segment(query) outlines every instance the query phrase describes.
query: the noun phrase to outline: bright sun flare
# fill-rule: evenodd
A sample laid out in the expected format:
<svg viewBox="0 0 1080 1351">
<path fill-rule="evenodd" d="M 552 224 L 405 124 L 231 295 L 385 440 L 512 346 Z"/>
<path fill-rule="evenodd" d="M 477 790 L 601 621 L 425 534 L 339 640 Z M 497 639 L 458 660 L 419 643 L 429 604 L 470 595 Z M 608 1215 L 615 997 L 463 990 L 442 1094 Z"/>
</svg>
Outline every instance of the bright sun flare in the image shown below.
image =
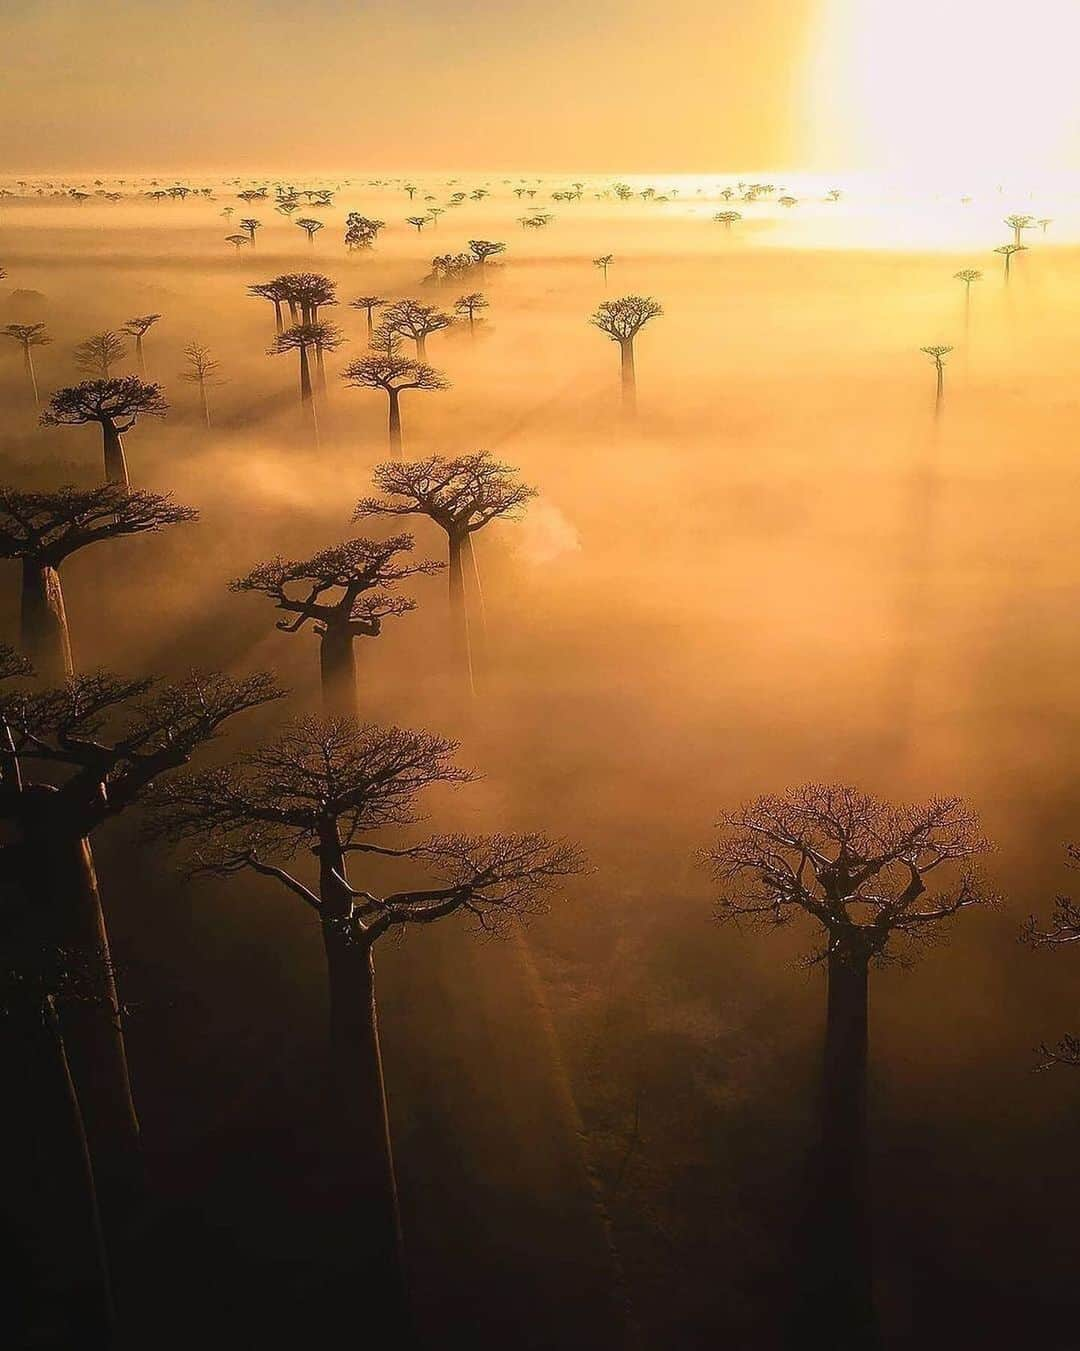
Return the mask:
<svg viewBox="0 0 1080 1351">
<path fill-rule="evenodd" d="M 819 158 L 840 155 L 850 165 L 893 178 L 943 187 L 1020 181 L 1033 186 L 1075 168 L 1079 114 L 1075 69 L 1080 42 L 1080 0 L 844 0 L 824 0 L 822 24 L 812 66 L 811 105 Z"/>
</svg>

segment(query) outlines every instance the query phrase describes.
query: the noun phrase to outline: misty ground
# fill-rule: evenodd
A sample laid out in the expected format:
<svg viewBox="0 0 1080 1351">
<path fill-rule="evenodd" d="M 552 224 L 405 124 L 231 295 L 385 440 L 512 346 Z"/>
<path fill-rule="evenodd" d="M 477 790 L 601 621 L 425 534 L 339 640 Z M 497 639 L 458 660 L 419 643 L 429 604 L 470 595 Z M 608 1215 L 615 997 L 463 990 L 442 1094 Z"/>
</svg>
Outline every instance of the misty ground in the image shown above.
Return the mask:
<svg viewBox="0 0 1080 1351">
<path fill-rule="evenodd" d="M 318 706 L 315 640 L 276 632 L 268 602 L 227 593 L 226 582 L 275 552 L 299 558 L 349 535 L 351 511 L 386 452 L 384 396 L 343 387 L 335 372 L 364 350 L 364 315 L 343 305 L 328 314 L 351 339 L 331 360 L 321 449 L 312 449 L 298 411 L 294 358 L 268 355 L 273 313 L 246 285 L 309 267 L 333 277 L 343 302 L 365 292 L 451 303 L 460 291 L 420 285 L 430 257 L 480 237 L 507 241 L 507 254 L 480 284 L 491 303 L 475 339 L 458 326 L 429 340 L 429 358 L 453 388 L 403 396 L 406 455 L 491 449 L 542 490 L 524 522 L 493 525 L 478 541 L 489 627 L 474 718 L 448 712 L 443 579 L 417 580 L 418 609 L 360 648 L 364 703 L 373 718 L 456 733 L 483 781 L 432 803 L 438 828 L 540 828 L 579 840 L 595 868 L 526 931 L 525 946 L 480 940 L 456 923 L 379 949 L 382 1027 L 414 1294 L 424 1329 L 475 1348 L 615 1345 L 625 1316 L 632 1346 L 774 1348 L 785 1333 L 786 1270 L 812 1132 L 824 975 L 801 964 L 809 934 L 741 932 L 714 924 L 712 885 L 694 861 L 722 808 L 809 779 L 850 781 L 891 800 L 955 791 L 981 811 L 999 907 L 962 917 L 915 965 L 876 972 L 873 987 L 873 1151 L 881 1300 L 888 1347 L 1075 1347 L 1080 1301 L 1073 1268 L 1080 1077 L 1034 1071 L 1037 1044 L 1079 1029 L 1076 961 L 1018 946 L 1019 922 L 1071 885 L 1061 844 L 1080 835 L 1076 506 L 1079 349 L 1073 330 L 1080 248 L 1064 229 L 1032 238 L 1006 289 L 994 254 L 1011 201 L 955 207 L 906 249 L 894 229 L 856 228 L 857 203 L 752 212 L 730 233 L 709 218 L 723 204 L 564 203 L 538 232 L 517 225 L 524 208 L 503 183 L 416 235 L 404 191 L 358 183 L 341 191 L 313 248 L 265 202 L 256 248 L 234 257 L 217 202 L 0 205 L 0 324 L 44 320 L 56 342 L 37 355 L 43 391 L 73 382 L 72 345 L 137 313 L 163 312 L 147 339 L 148 377 L 164 383 L 173 411 L 127 438 L 132 481 L 200 507 L 201 524 L 86 552 L 64 568 L 76 663 L 133 672 L 273 668 L 292 691 L 292 712 Z M 322 1032 L 320 937 L 290 896 L 257 879 L 188 887 L 126 819 L 96 840 L 104 897 L 128 1001 L 133 1072 L 159 1206 L 153 1250 L 161 1347 L 307 1335 L 318 1345 L 339 1216 L 305 1120 Z M 15 345 L 0 353 L 3 474 L 19 485 L 98 481 L 101 454 L 95 429 L 38 429 Z M 617 349 L 585 321 L 600 300 L 629 293 L 654 294 L 666 310 L 638 339 L 639 420 L 619 415 Z M 222 362 L 210 434 L 178 373 L 193 338 Z M 340 226 L 350 208 L 389 222 L 374 252 L 346 256 Z M 943 416 L 933 418 L 933 372 L 919 346 L 951 342 Z M 246 718 L 211 754 L 248 742 L 283 716 L 277 708 Z M 18 595 L 15 565 L 3 565 L 0 636 L 14 637 Z M 982 267 L 966 339 L 958 267 Z M 418 551 L 441 557 L 442 537 L 418 522 Z M 607 289 L 592 257 L 615 254 Z"/>
</svg>

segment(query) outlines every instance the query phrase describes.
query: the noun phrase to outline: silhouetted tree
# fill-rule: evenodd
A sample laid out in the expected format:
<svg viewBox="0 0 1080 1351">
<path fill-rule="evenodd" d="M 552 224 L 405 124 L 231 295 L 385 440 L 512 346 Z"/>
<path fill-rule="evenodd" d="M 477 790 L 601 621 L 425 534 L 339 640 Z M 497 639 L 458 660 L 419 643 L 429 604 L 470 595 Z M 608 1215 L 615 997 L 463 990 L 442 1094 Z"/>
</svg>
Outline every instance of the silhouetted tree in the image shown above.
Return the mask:
<svg viewBox="0 0 1080 1351">
<path fill-rule="evenodd" d="M 613 255 L 609 254 L 596 257 L 593 260 L 593 265 L 601 269 L 606 286 L 608 279 L 608 270 L 614 259 Z"/>
<path fill-rule="evenodd" d="M 76 551 L 100 541 L 160 529 L 164 526 L 197 519 L 198 512 L 153 493 L 131 491 L 122 485 L 111 484 L 85 491 L 68 486 L 49 492 L 28 492 L 9 487 L 0 487 L 0 558 L 19 559 L 22 563 L 20 646 L 42 679 L 51 682 L 61 681 L 73 672 L 71 648 L 59 571 L 61 564 Z"/>
<path fill-rule="evenodd" d="M 4 327 L 3 333 L 21 346 L 24 360 L 24 366 L 31 388 L 35 405 L 40 405 L 40 400 L 32 353 L 33 348 L 50 344 L 53 340 L 44 333 L 45 325 L 41 322 L 33 324 L 11 324 Z"/>
<path fill-rule="evenodd" d="M 450 326 L 453 322 L 453 317 L 434 306 L 421 304 L 411 299 L 403 299 L 389 304 L 382 315 L 382 325 L 396 334 L 412 339 L 416 346 L 416 360 L 422 361 L 426 360 L 426 340 L 429 335 Z"/>
<path fill-rule="evenodd" d="M 935 407 L 939 411 L 943 398 L 943 389 L 945 357 L 954 350 L 951 346 L 943 345 L 931 345 L 919 349 L 934 362 L 936 373 L 936 384 Z"/>
<path fill-rule="evenodd" d="M 1035 219 L 1028 215 L 1012 214 L 1005 218 L 1005 223 L 1014 231 L 1014 243 L 1017 247 L 1022 245 L 1022 231 L 1033 228 L 1036 223 Z"/>
<path fill-rule="evenodd" d="M 742 215 L 738 211 L 730 210 L 714 214 L 714 220 L 718 223 L 724 225 L 726 230 L 730 231 L 733 224 L 742 220 Z"/>
<path fill-rule="evenodd" d="M 139 416 L 163 417 L 169 409 L 159 384 L 146 384 L 135 375 L 120 378 L 85 381 L 76 386 L 62 388 L 54 393 L 40 420 L 43 425 L 81 425 L 95 421 L 102 427 L 105 480 L 127 485 L 129 480 L 122 437 L 135 426 Z"/>
<path fill-rule="evenodd" d="M 135 1243 L 142 1190 L 139 1125 L 132 1097 L 123 1032 L 122 1012 L 90 844 L 93 831 L 143 798 L 235 714 L 279 696 L 269 677 L 196 676 L 172 685 L 99 673 L 72 679 L 57 689 L 9 692 L 0 701 L 0 765 L 0 812 L 8 841 L 0 856 L 0 879 L 5 891 L 3 919 L 5 961 L 18 964 L 21 980 L 54 997 L 60 1035 L 92 1159 L 92 1174 L 109 1254 L 124 1294 L 122 1271 Z M 24 1104 L 7 1102 L 5 1115 Z"/>
<path fill-rule="evenodd" d="M 455 302 L 455 310 L 460 317 L 467 318 L 470 334 L 475 332 L 476 313 L 488 307 L 488 302 L 481 292 L 474 292 L 459 297 Z"/>
<path fill-rule="evenodd" d="M 240 222 L 241 229 L 247 233 L 251 246 L 254 248 L 256 232 L 261 226 L 261 221 L 256 218 L 242 218 Z"/>
<path fill-rule="evenodd" d="M 136 358 L 139 374 L 145 376 L 145 366 L 143 340 L 149 329 L 161 319 L 161 314 L 151 314 L 132 318 L 127 321 L 123 327 L 123 331 L 135 338 Z"/>
<path fill-rule="evenodd" d="M 353 307 L 366 312 L 368 342 L 370 347 L 374 330 L 374 324 L 373 313 L 375 309 L 383 307 L 387 302 L 381 297 L 373 295 L 360 296 L 349 304 Z"/>
<path fill-rule="evenodd" d="M 426 216 L 412 216 L 406 219 L 406 222 L 414 227 L 418 233 L 422 230 L 428 219 Z"/>
<path fill-rule="evenodd" d="M 252 296 L 269 300 L 274 305 L 275 319 L 275 330 L 279 335 L 283 330 L 284 326 L 282 310 L 282 304 L 288 300 L 288 288 L 283 278 L 278 278 L 269 282 L 252 285 L 248 287 L 248 293 Z M 294 313 L 294 321 L 298 316 Z"/>
<path fill-rule="evenodd" d="M 654 298 L 631 295 L 615 300 L 603 301 L 589 321 L 619 345 L 621 356 L 621 382 L 624 407 L 632 412 L 636 405 L 636 379 L 634 357 L 634 340 L 644 325 L 652 319 L 663 314 L 662 306 Z"/>
<path fill-rule="evenodd" d="M 874 1345 L 867 1179 L 868 974 L 872 965 L 884 962 L 898 942 L 924 940 L 960 911 L 992 899 L 970 872 L 963 871 L 952 889 L 932 892 L 928 888 L 938 870 L 970 860 L 987 849 L 974 814 L 957 798 L 938 798 L 918 807 L 895 808 L 849 787 L 810 784 L 777 796 L 765 796 L 721 818 L 724 833 L 708 856 L 723 887 L 718 918 L 778 927 L 804 914 L 820 926 L 823 938 L 812 959 L 827 965 L 827 1009 L 824 1053 L 820 1185 L 812 1238 L 816 1256 L 813 1281 L 833 1346 L 855 1349 Z"/>
<path fill-rule="evenodd" d="M 238 258 L 239 257 L 241 249 L 252 242 L 246 234 L 235 233 L 226 237 L 226 241 L 233 245 Z"/>
<path fill-rule="evenodd" d="M 415 561 L 407 557 L 414 543 L 411 535 L 400 535 L 380 542 L 358 537 L 324 550 L 307 560 L 291 561 L 278 557 L 253 569 L 248 575 L 231 583 L 231 591 L 263 593 L 292 618 L 278 621 L 277 628 L 293 634 L 311 622 L 319 639 L 321 686 L 326 713 L 358 716 L 355 639 L 379 636 L 384 618 L 405 614 L 416 608 L 413 599 L 388 595 L 387 589 L 414 575 L 430 575 L 445 565 L 431 561 Z"/>
<path fill-rule="evenodd" d="M 452 763 L 456 745 L 433 735 L 340 720 L 305 719 L 294 725 L 275 743 L 240 759 L 238 764 L 172 781 L 164 787 L 161 829 L 174 839 L 194 842 L 194 871 L 224 877 L 249 870 L 278 881 L 319 924 L 325 954 L 329 1001 L 329 1062 L 332 1099 L 320 1137 L 337 1166 L 340 1191 L 354 1207 L 355 1260 L 369 1290 L 380 1292 L 380 1324 L 396 1346 L 407 1340 L 400 1223 L 379 1036 L 373 952 L 382 935 L 463 912 L 486 930 L 504 931 L 516 916 L 542 909 L 545 892 L 584 867 L 576 847 L 541 835 L 439 836 L 411 848 L 389 843 L 384 834 L 415 824 L 417 799 L 427 787 L 465 783 L 472 776 Z M 409 860 L 417 878 L 407 890 L 374 892 L 370 878 L 351 883 L 349 864 L 365 854 Z M 315 857 L 309 881 L 290 862 L 299 855 Z"/>
<path fill-rule="evenodd" d="M 315 235 L 323 228 L 323 222 L 313 218 L 298 218 L 295 222 L 296 226 L 302 229 L 306 232 L 309 244 L 313 246 L 314 244 Z"/>
<path fill-rule="evenodd" d="M 352 212 L 347 215 L 345 238 L 346 249 L 350 252 L 371 249 L 376 241 L 379 231 L 383 228 L 385 223 L 378 220 L 367 218 L 356 212 Z"/>
<path fill-rule="evenodd" d="M 387 393 L 389 404 L 389 445 L 392 453 L 400 454 L 402 447 L 400 404 L 400 393 L 411 390 L 431 391 L 449 389 L 449 382 L 437 371 L 427 365 L 400 355 L 392 340 L 385 351 L 370 354 L 349 364 L 342 373 L 342 377 L 350 387 L 358 388 L 381 389 Z"/>
<path fill-rule="evenodd" d="M 76 366 L 93 379 L 109 380 L 112 366 L 126 357 L 127 349 L 119 333 L 112 331 L 107 331 L 92 337 L 77 345 L 73 352 Z"/>
<path fill-rule="evenodd" d="M 315 350 L 321 357 L 322 352 L 335 350 L 345 340 L 335 325 L 323 322 L 297 324 L 277 335 L 273 344 L 268 350 L 270 354 L 280 354 L 295 350 L 299 355 L 300 396 L 302 406 L 309 411 L 316 442 L 318 439 L 318 421 L 312 384 L 309 351 Z"/>
<path fill-rule="evenodd" d="M 1042 928 L 1037 917 L 1031 916 L 1024 926 L 1022 933 L 1023 940 L 1035 947 L 1061 948 L 1080 942 L 1080 907 L 1071 897 L 1059 895 L 1056 899 L 1049 927 Z M 1080 1037 L 1069 1033 L 1053 1046 L 1044 1044 L 1039 1048 L 1042 1059 L 1042 1069 L 1060 1065 L 1080 1068 Z M 1067 847 L 1068 867 L 1073 870 L 1080 870 L 1080 846 L 1072 844 Z"/>
<path fill-rule="evenodd" d="M 515 479 L 516 468 L 496 461 L 488 452 L 456 457 L 433 456 L 413 463 L 390 462 L 377 465 L 373 475 L 376 486 L 386 496 L 363 498 L 357 505 L 354 520 L 376 515 L 427 515 L 447 534 L 449 591 L 454 665 L 462 673 L 469 694 L 474 688 L 469 620 L 465 591 L 464 571 L 466 563 L 472 568 L 479 593 L 479 577 L 471 536 L 497 518 L 517 519 L 538 490 Z"/>
<path fill-rule="evenodd" d="M 1020 251 L 1025 251 L 1027 246 L 1013 243 L 995 248 L 994 252 L 1004 257 L 1004 278 L 1007 283 L 1010 279 L 1011 267 L 1011 259 L 1014 254 Z"/>
<path fill-rule="evenodd" d="M 216 375 L 221 363 L 211 357 L 210 349 L 197 341 L 192 341 L 184 350 L 185 368 L 179 376 L 183 381 L 196 385 L 199 392 L 200 404 L 207 429 L 212 428 L 211 417 L 207 390 L 211 387 L 223 383 Z"/>
<path fill-rule="evenodd" d="M 981 279 L 983 274 L 980 270 L 967 268 L 954 273 L 954 279 L 960 280 L 964 286 L 964 302 L 965 332 L 970 328 L 970 313 L 971 287 L 973 283 Z"/>
<path fill-rule="evenodd" d="M 476 261 L 477 265 L 481 267 L 485 266 L 489 259 L 504 252 L 506 248 L 506 243 L 483 240 L 468 240 L 468 247 Z"/>
</svg>

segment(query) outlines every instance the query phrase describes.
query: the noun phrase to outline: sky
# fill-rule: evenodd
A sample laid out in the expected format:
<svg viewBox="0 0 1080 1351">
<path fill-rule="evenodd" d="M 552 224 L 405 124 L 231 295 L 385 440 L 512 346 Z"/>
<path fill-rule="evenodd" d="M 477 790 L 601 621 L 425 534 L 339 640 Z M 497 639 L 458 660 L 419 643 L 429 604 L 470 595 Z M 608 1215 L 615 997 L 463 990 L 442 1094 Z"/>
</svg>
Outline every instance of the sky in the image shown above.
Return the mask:
<svg viewBox="0 0 1080 1351">
<path fill-rule="evenodd" d="M 0 23 L 6 65 L 0 89 L 0 158 L 9 172 L 214 170 L 224 172 L 485 170 L 601 173 L 878 170 L 943 177 L 1080 167 L 1072 64 L 1080 39 L 1080 0 L 903 0 L 498 0 L 32 0 L 14 1 Z"/>
</svg>

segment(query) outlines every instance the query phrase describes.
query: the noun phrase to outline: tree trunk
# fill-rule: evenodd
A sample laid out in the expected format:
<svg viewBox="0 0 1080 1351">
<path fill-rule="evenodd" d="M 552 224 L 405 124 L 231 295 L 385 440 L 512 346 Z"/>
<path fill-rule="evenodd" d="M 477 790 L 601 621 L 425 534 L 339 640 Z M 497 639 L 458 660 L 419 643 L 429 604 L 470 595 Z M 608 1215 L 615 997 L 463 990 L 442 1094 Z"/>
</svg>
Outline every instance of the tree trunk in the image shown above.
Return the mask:
<svg viewBox="0 0 1080 1351">
<path fill-rule="evenodd" d="M 310 364 L 306 345 L 299 347 L 300 379 L 300 390 L 302 403 L 312 401 L 313 394 L 310 373 Z"/>
<path fill-rule="evenodd" d="M 336 628 L 327 628 L 320 638 L 320 667 L 323 704 L 327 716 L 359 717 L 356 677 L 355 648 L 355 637 L 346 627 Z"/>
<path fill-rule="evenodd" d="M 143 344 L 143 339 L 141 334 L 137 334 L 135 339 L 137 367 L 140 377 L 144 377 L 146 372 L 145 367 Z"/>
<path fill-rule="evenodd" d="M 273 300 L 275 315 L 275 330 L 278 335 L 284 331 L 282 308 L 280 300 Z"/>
<path fill-rule="evenodd" d="M 122 436 L 111 421 L 102 422 L 105 482 L 110 483 L 119 483 L 129 487 L 129 479 Z"/>
<path fill-rule="evenodd" d="M 31 662 L 38 677 L 46 686 L 60 684 L 74 672 L 63 594 L 59 574 L 55 568 L 26 557 L 22 562 L 20 644 L 24 653 Z"/>
<path fill-rule="evenodd" d="M 207 393 L 204 379 L 200 378 L 199 383 L 200 401 L 206 427 L 209 431 L 212 425 Z"/>
<path fill-rule="evenodd" d="M 633 344 L 632 340 L 620 340 L 621 362 L 621 378 L 622 400 L 624 411 L 633 414 L 636 410 L 636 378 L 634 360 Z"/>
<path fill-rule="evenodd" d="M 29 345 L 24 348 L 24 362 L 27 375 L 29 379 L 35 404 L 36 406 L 40 406 L 40 400 L 34 365 L 31 351 Z"/>
<path fill-rule="evenodd" d="M 472 533 L 466 533 L 462 548 L 462 560 L 467 614 L 471 616 L 469 634 L 474 680 L 478 677 L 482 680 L 487 658 L 487 638 L 486 609 L 474 542 Z"/>
<path fill-rule="evenodd" d="M 324 396 L 326 395 L 327 387 L 324 362 L 324 354 L 321 345 L 316 344 L 315 349 L 316 356 L 317 384 L 319 393 Z"/>
<path fill-rule="evenodd" d="M 391 388 L 387 390 L 389 398 L 389 446 L 391 454 L 399 458 L 402 453 L 402 436 L 400 412 L 400 391 Z"/>
<path fill-rule="evenodd" d="M 417 360 L 421 362 L 426 361 L 426 335 L 422 334 L 415 337 L 416 346 Z"/>
<path fill-rule="evenodd" d="M 868 955 L 842 944 L 829 953 L 828 965 L 828 996 L 823 1073 L 822 1129 L 820 1188 L 815 1243 L 817 1255 L 814 1298 L 833 1331 L 833 1345 L 856 1351 L 877 1346 L 872 1287 L 868 1182 L 867 1099 L 868 1025 Z"/>
<path fill-rule="evenodd" d="M 449 534 L 449 565 L 448 572 L 451 637 L 451 657 L 455 679 L 460 679 L 467 694 L 471 697 L 474 693 L 468 618 L 464 585 L 463 554 L 468 536 Z"/>
</svg>

